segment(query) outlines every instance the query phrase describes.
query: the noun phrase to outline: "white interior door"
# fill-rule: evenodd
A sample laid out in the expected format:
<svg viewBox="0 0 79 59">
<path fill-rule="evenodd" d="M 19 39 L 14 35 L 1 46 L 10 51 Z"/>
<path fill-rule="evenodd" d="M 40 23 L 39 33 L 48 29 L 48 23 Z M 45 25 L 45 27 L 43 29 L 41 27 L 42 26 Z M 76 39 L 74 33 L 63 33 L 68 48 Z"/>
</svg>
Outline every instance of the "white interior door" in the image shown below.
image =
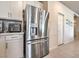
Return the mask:
<svg viewBox="0 0 79 59">
<path fill-rule="evenodd" d="M 64 15 L 60 14 L 58 14 L 58 45 L 59 45 L 63 44 L 64 36 Z"/>
</svg>

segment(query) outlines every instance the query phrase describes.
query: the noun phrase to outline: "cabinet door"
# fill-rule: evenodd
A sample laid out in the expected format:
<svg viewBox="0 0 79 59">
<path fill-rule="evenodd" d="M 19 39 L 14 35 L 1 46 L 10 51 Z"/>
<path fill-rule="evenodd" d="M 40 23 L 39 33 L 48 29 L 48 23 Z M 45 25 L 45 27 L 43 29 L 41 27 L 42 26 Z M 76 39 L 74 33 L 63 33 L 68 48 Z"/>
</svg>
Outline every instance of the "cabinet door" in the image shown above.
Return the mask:
<svg viewBox="0 0 79 59">
<path fill-rule="evenodd" d="M 4 1 L 0 1 L 0 18 L 8 18 L 9 17 L 9 13 L 10 9 L 9 1 L 5 1 L 4 3 Z"/>
<path fill-rule="evenodd" d="M 7 41 L 7 50 L 6 48 L 7 54 L 6 52 L 6 57 L 11 58 L 16 58 L 23 57 L 23 40 L 22 39 L 20 40 L 13 40 Z"/>
<path fill-rule="evenodd" d="M 3 58 L 5 57 L 5 37 L 4 36 L 0 36 L 0 58 L 4 57 Z"/>
<path fill-rule="evenodd" d="M 20 1 L 13 1 L 9 4 L 11 5 L 11 10 L 10 10 L 12 14 L 11 17 L 13 19 L 22 20 L 22 2 Z"/>
</svg>

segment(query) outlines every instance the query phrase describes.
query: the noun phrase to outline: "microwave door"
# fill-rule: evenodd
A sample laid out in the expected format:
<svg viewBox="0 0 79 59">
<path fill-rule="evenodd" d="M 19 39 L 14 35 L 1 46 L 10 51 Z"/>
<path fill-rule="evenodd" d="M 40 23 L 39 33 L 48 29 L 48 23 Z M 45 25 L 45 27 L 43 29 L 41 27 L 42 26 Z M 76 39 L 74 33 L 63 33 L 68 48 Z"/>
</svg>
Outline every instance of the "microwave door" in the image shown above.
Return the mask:
<svg viewBox="0 0 79 59">
<path fill-rule="evenodd" d="M 21 32 L 21 25 L 19 24 L 9 24 L 9 29 L 8 27 L 9 32 Z"/>
<path fill-rule="evenodd" d="M 9 32 L 13 32 L 14 28 L 13 30 L 14 26 L 13 24 L 9 24 L 9 29 L 8 27 Z"/>
</svg>

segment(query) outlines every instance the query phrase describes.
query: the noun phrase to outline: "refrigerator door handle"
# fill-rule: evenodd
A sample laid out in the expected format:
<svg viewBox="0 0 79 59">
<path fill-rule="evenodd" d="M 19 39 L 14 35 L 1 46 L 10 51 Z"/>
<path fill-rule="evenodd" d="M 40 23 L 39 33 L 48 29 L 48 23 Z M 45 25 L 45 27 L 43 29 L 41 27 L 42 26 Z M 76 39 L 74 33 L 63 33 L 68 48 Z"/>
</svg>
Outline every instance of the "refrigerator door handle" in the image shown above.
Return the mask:
<svg viewBox="0 0 79 59">
<path fill-rule="evenodd" d="M 29 44 L 37 44 L 41 42 L 34 42 L 32 43 L 26 43 Z"/>
<path fill-rule="evenodd" d="M 41 37 L 41 39 L 48 38 L 48 36 L 44 37 Z"/>
<path fill-rule="evenodd" d="M 27 42 L 27 44 L 35 44 L 42 43 L 46 41 L 49 41 L 47 40 L 42 40 L 44 41 L 34 42 Z"/>
<path fill-rule="evenodd" d="M 37 40 L 43 38 L 48 38 L 48 36 L 44 36 L 46 37 L 42 37 L 38 38 L 40 37 L 36 38 L 32 38 L 32 39 L 36 39 Z"/>
</svg>

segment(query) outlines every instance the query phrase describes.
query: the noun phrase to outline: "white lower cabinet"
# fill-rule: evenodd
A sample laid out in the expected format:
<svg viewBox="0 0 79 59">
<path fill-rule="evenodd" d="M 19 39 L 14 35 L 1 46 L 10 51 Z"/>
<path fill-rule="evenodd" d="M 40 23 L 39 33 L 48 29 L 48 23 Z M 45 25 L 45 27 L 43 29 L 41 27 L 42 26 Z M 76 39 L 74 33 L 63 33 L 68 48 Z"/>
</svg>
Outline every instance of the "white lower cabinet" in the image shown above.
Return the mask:
<svg viewBox="0 0 79 59">
<path fill-rule="evenodd" d="M 5 56 L 5 50 L 6 52 L 5 45 L 5 36 L 0 36 L 0 58 L 4 58 Z"/>
<path fill-rule="evenodd" d="M 22 44 L 23 40 L 21 39 L 17 40 L 11 40 L 6 42 L 7 46 L 6 53 L 6 57 L 9 58 L 18 58 L 23 57 L 23 42 Z"/>
<path fill-rule="evenodd" d="M 23 35 L 0 35 L 0 58 L 22 58 L 23 56 Z"/>
</svg>

